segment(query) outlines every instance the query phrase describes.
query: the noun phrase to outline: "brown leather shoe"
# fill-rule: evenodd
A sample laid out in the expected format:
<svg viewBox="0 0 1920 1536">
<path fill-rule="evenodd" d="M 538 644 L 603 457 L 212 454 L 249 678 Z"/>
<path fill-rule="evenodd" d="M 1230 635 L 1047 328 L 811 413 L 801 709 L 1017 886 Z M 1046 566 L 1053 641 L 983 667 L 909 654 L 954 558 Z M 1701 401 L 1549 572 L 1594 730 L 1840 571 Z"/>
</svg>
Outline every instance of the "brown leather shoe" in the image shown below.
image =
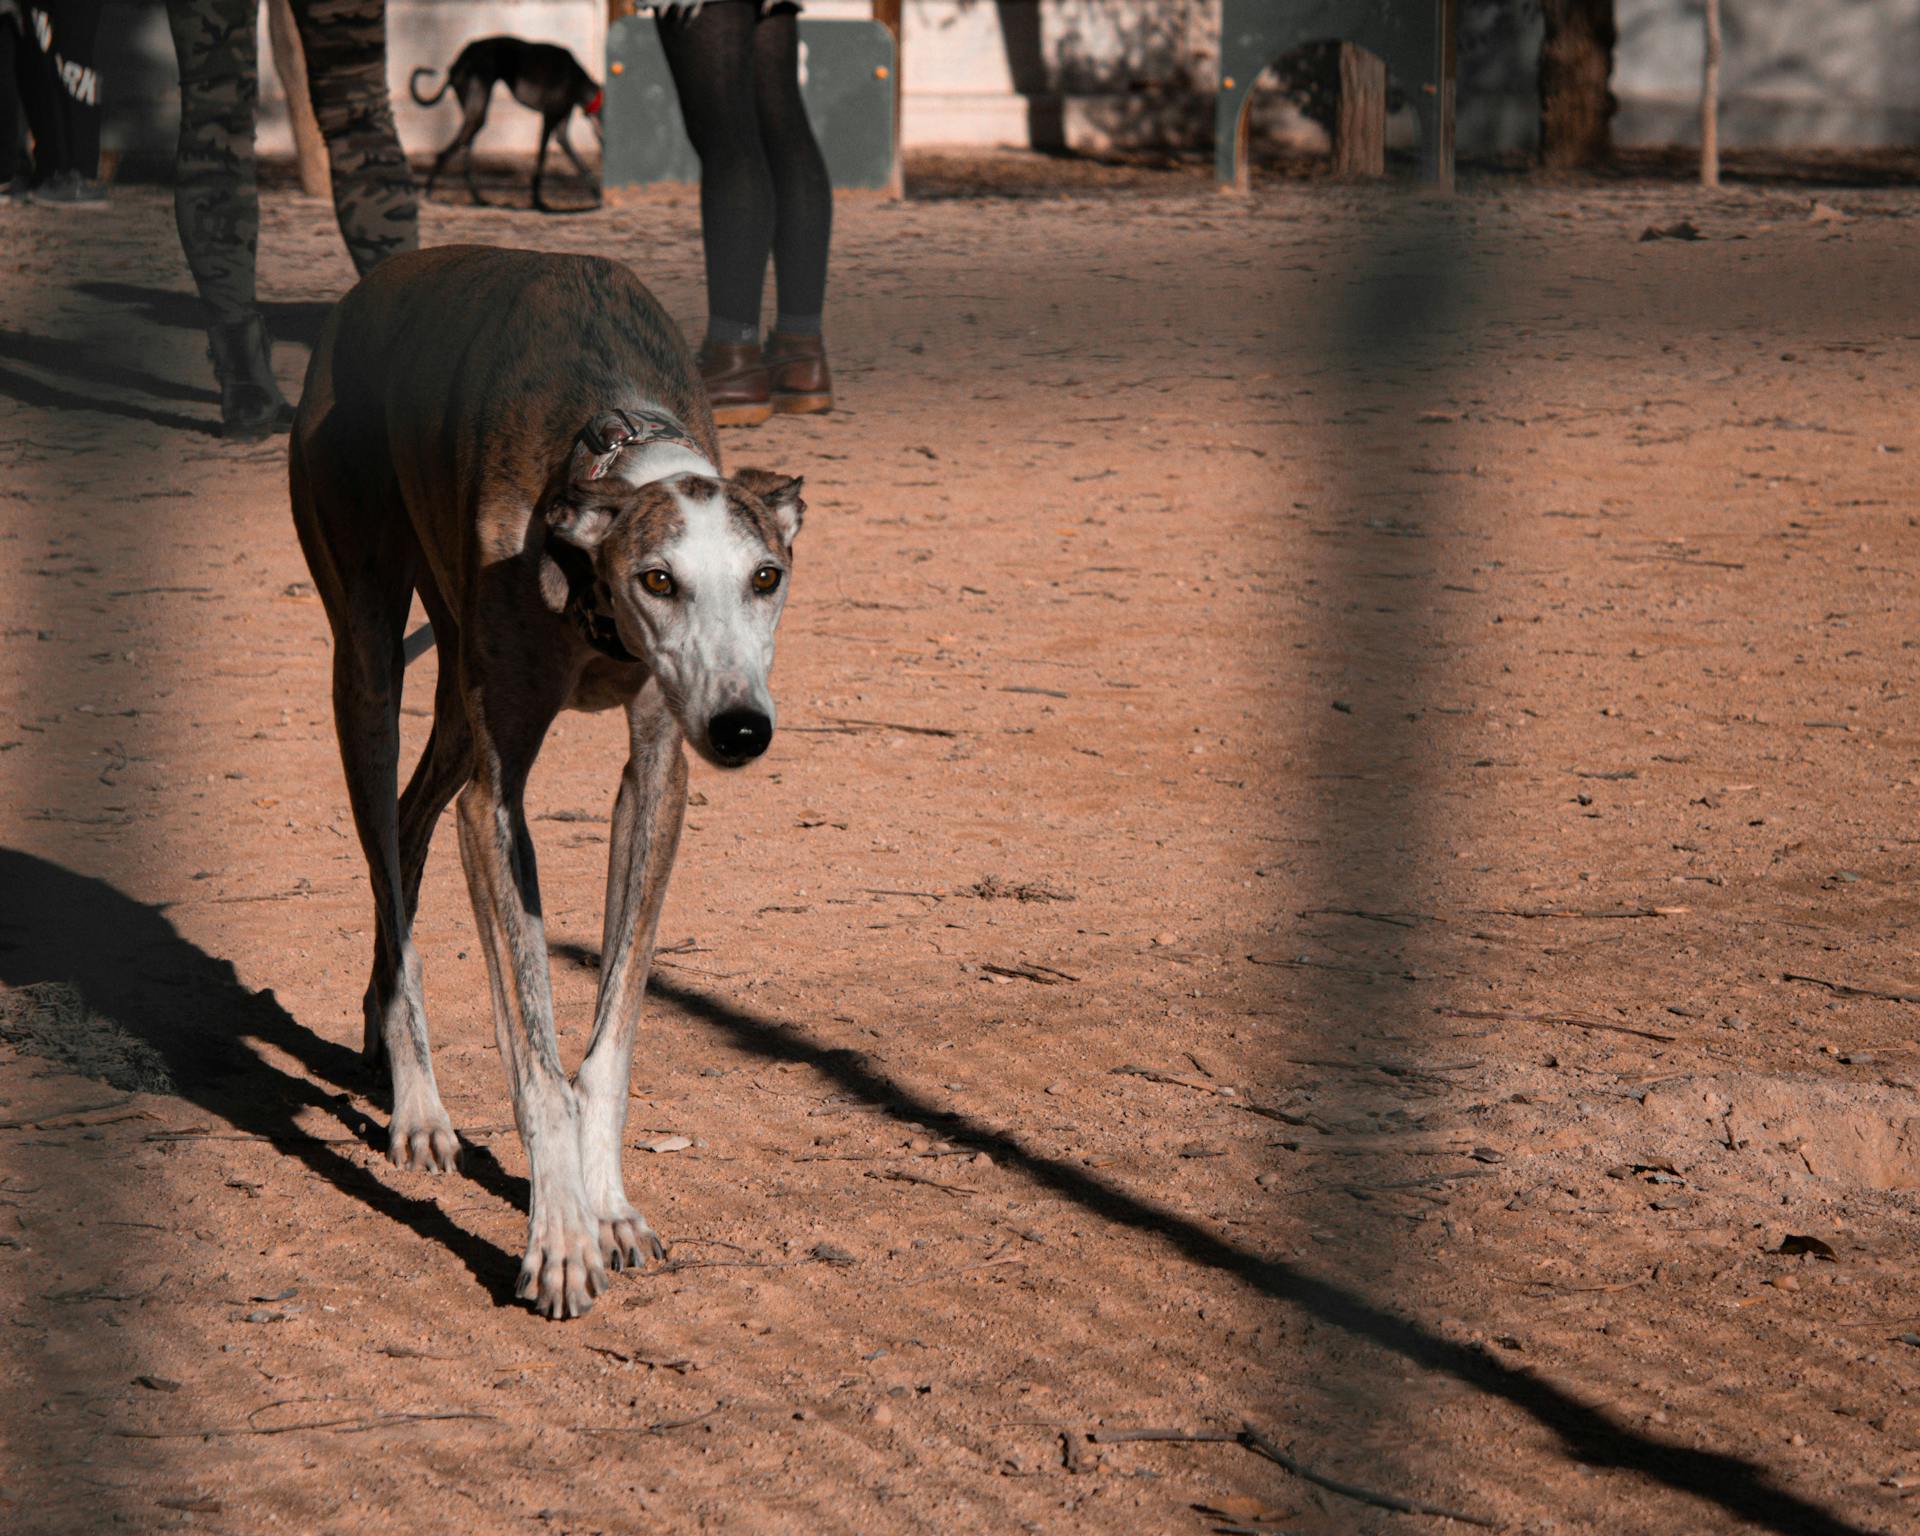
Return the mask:
<svg viewBox="0 0 1920 1536">
<path fill-rule="evenodd" d="M 833 392 L 822 338 L 819 334 L 797 335 L 775 331 L 766 345 L 766 365 L 769 373 L 773 408 L 780 413 L 799 414 L 825 412 L 833 408 Z"/>
<path fill-rule="evenodd" d="M 753 426 L 767 421 L 773 413 L 769 373 L 759 343 L 722 344 L 709 342 L 700 349 L 698 364 L 717 426 Z"/>
</svg>

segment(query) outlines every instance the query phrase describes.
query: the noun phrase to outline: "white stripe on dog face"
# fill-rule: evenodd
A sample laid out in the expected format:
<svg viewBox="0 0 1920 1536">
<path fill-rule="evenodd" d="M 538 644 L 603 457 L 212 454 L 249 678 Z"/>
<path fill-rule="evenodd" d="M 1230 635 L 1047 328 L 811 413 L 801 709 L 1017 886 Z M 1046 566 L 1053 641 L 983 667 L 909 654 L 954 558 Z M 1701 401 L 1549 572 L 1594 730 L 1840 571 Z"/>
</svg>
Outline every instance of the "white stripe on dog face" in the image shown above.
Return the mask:
<svg viewBox="0 0 1920 1536">
<path fill-rule="evenodd" d="M 709 753 L 708 722 L 729 709 L 750 708 L 774 719 L 768 676 L 773 660 L 775 630 L 785 598 L 784 585 L 772 595 L 755 594 L 750 585 L 754 571 L 776 555 L 728 505 L 725 491 L 705 479 L 677 479 L 667 485 L 680 515 L 681 529 L 656 555 L 676 582 L 675 596 L 644 603 L 651 642 L 649 654 L 661 682 L 696 750 Z"/>
</svg>

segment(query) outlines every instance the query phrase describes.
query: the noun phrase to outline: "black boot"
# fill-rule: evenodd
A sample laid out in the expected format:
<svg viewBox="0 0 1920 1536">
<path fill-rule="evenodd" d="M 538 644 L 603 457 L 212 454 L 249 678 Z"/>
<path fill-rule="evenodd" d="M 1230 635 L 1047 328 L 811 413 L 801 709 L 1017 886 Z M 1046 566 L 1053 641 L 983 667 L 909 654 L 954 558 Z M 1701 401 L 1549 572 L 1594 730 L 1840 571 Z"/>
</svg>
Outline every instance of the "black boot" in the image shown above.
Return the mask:
<svg viewBox="0 0 1920 1536">
<path fill-rule="evenodd" d="M 270 342 L 262 317 L 256 312 L 239 321 L 216 324 L 209 330 L 209 355 L 219 380 L 224 437 L 242 441 L 257 441 L 290 421 L 291 407 L 280 392 L 272 372 Z"/>
</svg>

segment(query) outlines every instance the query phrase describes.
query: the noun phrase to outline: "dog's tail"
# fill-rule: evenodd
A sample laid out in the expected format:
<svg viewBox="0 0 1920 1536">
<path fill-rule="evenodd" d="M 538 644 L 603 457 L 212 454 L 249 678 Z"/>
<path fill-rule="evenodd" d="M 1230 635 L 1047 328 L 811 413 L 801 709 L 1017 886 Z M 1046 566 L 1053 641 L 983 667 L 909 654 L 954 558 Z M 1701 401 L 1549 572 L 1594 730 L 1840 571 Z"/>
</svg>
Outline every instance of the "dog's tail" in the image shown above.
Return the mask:
<svg viewBox="0 0 1920 1536">
<path fill-rule="evenodd" d="M 404 663 L 409 665 L 435 646 L 435 638 L 430 624 L 424 624 L 404 639 L 403 646 Z"/>
<path fill-rule="evenodd" d="M 432 77 L 439 72 L 430 68 L 422 67 L 416 69 L 411 76 L 409 87 L 413 100 L 418 104 L 424 106 L 431 106 L 437 103 L 452 86 L 451 75 L 432 96 L 421 96 L 420 91 L 420 80 L 422 76 Z"/>
</svg>

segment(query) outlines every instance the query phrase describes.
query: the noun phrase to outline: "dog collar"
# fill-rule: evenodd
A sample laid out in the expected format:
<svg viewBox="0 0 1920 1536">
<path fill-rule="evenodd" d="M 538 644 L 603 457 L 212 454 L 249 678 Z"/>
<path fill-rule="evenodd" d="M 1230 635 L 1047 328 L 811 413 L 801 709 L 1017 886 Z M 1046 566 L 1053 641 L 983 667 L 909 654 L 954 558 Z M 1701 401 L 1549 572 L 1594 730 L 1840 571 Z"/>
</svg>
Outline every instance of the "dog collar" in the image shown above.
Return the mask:
<svg viewBox="0 0 1920 1536">
<path fill-rule="evenodd" d="M 566 614 L 590 647 L 612 660 L 628 664 L 637 663 L 641 660 L 628 650 L 621 641 L 613 617 L 590 606 L 576 595 L 570 597 L 566 606 Z"/>
<path fill-rule="evenodd" d="M 594 96 L 584 109 L 587 116 L 598 116 L 601 110 L 603 98 L 603 92 L 597 89 Z"/>
<path fill-rule="evenodd" d="M 657 474 L 644 473 L 633 483 L 640 484 L 690 470 L 713 474 L 713 465 L 682 423 L 665 411 L 645 407 L 630 411 L 617 408 L 608 415 L 618 420 L 618 426 L 602 415 L 582 428 L 579 439 L 593 457 L 580 476 L 589 482 L 609 475 L 621 453 L 639 453 L 648 458 L 655 456 L 649 450 L 664 449 L 666 459 L 684 461 Z"/>
</svg>

